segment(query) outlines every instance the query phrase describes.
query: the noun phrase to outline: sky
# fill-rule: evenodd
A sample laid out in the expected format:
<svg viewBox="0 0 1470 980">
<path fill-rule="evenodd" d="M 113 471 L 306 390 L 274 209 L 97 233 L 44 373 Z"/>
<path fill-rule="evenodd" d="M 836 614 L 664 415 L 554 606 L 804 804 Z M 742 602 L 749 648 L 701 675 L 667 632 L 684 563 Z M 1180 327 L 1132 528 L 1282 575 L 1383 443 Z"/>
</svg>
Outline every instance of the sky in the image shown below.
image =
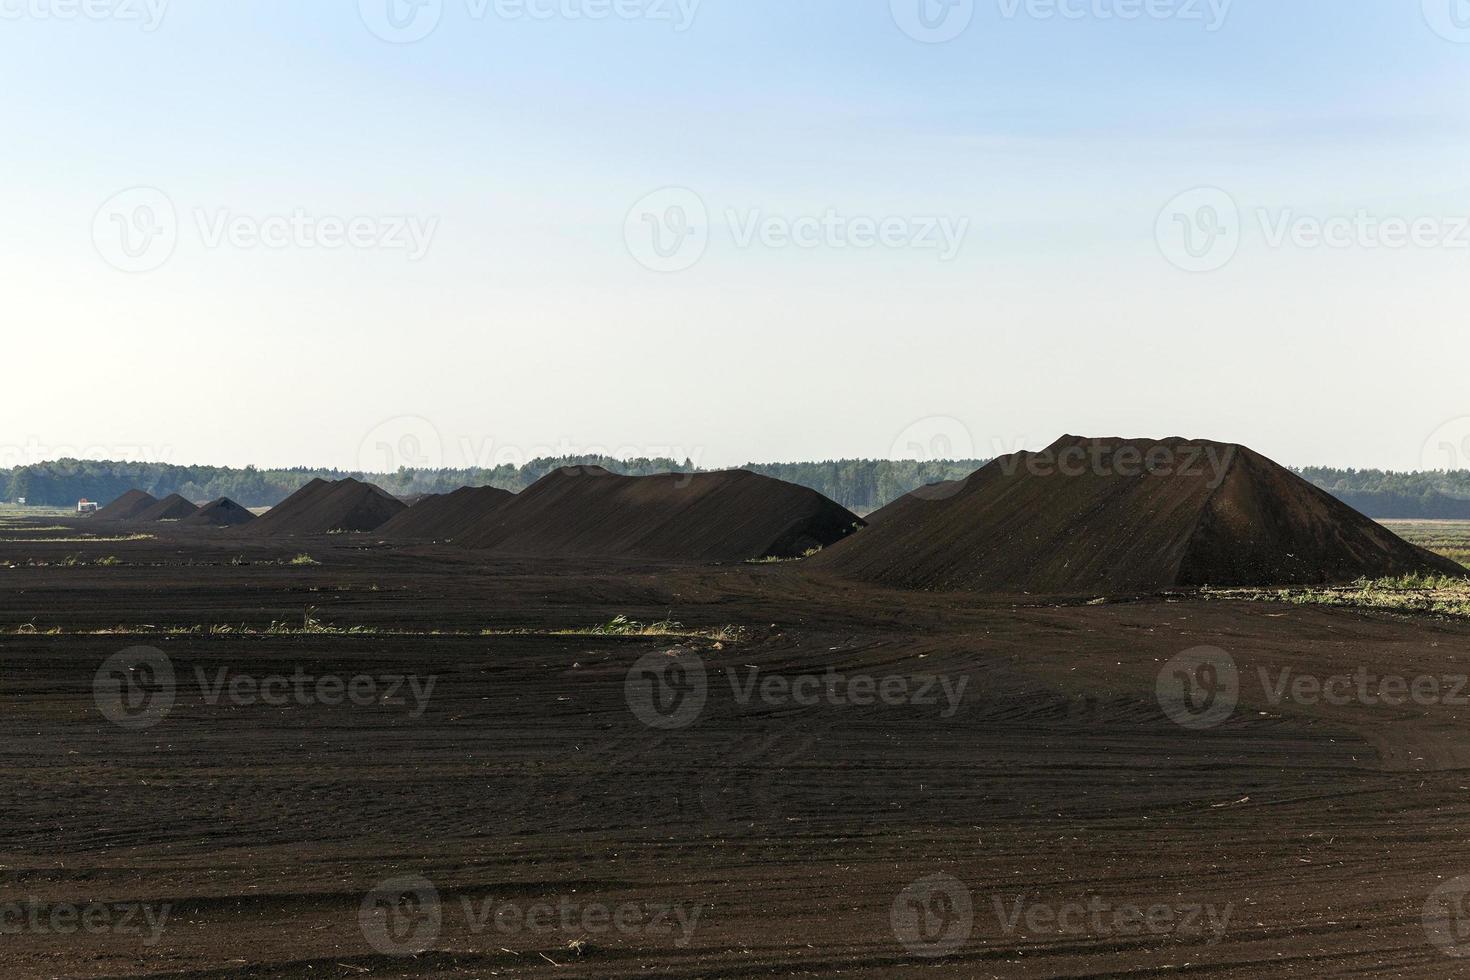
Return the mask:
<svg viewBox="0 0 1470 980">
<path fill-rule="evenodd" d="M 5 368 L 0 386 L 0 467 L 68 456 L 256 466 L 467 466 L 579 453 L 686 457 L 703 466 L 842 457 L 984 457 L 1048 444 L 1060 435 L 1188 436 L 1244 443 L 1283 463 L 1408 469 L 1470 467 L 1470 389 L 1457 374 L 1470 352 L 1464 315 L 1470 295 L 1470 3 L 1465 0 L 778 0 L 0 0 L 0 196 Z"/>
</svg>

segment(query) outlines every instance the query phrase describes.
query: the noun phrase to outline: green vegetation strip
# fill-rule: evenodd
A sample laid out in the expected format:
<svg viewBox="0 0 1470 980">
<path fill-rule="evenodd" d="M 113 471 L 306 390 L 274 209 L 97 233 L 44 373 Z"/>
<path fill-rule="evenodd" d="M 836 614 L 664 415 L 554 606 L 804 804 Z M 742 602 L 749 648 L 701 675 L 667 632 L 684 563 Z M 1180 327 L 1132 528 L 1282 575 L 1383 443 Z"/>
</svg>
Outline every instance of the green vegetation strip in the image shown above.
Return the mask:
<svg viewBox="0 0 1470 980">
<path fill-rule="evenodd" d="M 644 623 L 619 616 L 607 623 L 588 627 L 573 627 L 553 629 L 509 628 L 458 631 L 452 630 L 421 631 L 361 626 L 339 627 L 320 621 L 315 608 L 307 608 L 301 624 L 275 621 L 265 628 L 228 624 L 179 626 L 121 625 L 112 628 L 71 630 L 60 627 L 39 627 L 34 622 L 4 630 L 5 634 L 19 636 L 360 636 L 421 638 L 434 637 L 561 636 L 698 639 L 718 642 L 738 642 L 744 638 L 744 628 L 731 625 L 715 628 L 688 627 L 672 620 Z"/>
<path fill-rule="evenodd" d="M 1470 618 L 1470 579 L 1445 576 L 1409 576 L 1400 578 L 1362 580 L 1346 586 L 1307 587 L 1272 589 L 1204 589 L 1201 593 L 1205 598 L 1279 602 L 1297 605 L 1315 605 Z"/>
</svg>

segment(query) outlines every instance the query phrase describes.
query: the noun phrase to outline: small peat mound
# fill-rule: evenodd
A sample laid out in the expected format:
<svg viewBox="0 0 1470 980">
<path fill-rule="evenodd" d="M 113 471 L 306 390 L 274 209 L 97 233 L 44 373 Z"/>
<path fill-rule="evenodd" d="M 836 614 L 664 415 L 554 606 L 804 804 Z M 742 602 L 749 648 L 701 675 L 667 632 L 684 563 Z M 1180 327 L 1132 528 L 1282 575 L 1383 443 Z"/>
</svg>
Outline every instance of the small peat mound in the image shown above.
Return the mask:
<svg viewBox="0 0 1470 980">
<path fill-rule="evenodd" d="M 182 521 L 196 514 L 199 507 L 175 492 L 136 514 L 132 519 L 139 522 Z"/>
<path fill-rule="evenodd" d="M 318 479 L 311 481 L 281 503 L 252 522 L 247 529 L 251 535 L 280 536 L 373 531 L 407 509 L 405 504 L 377 486 L 350 478 L 332 482 Z"/>
<path fill-rule="evenodd" d="M 871 516 L 868 530 L 814 560 L 814 566 L 857 581 L 914 589 L 1094 596 L 1162 591 L 1175 587 L 1320 584 L 1416 573 L 1467 574 L 1459 565 L 1411 544 L 1281 466 L 1241 445 L 1175 438 L 1152 440 L 1066 436 L 1040 453 L 1021 452 L 995 460 L 960 483 L 920 489 Z"/>
<path fill-rule="evenodd" d="M 201 507 L 195 514 L 181 522 L 191 526 L 235 527 L 253 522 L 257 518 L 251 511 L 230 499 L 223 497 Z"/>
<path fill-rule="evenodd" d="M 746 471 L 638 476 L 615 475 L 599 467 L 572 467 L 552 472 L 459 537 L 457 544 L 517 555 L 559 557 L 596 557 L 714 562 L 797 557 L 840 541 L 863 523 L 858 517 L 816 491 Z"/>
<path fill-rule="evenodd" d="M 113 521 L 135 520 L 143 512 L 157 505 L 159 501 L 150 494 L 140 490 L 135 489 L 127 492 L 94 513 L 93 519 Z"/>
<path fill-rule="evenodd" d="M 452 540 L 479 522 L 487 520 L 497 511 L 515 498 L 514 493 L 494 487 L 465 487 L 447 494 L 426 496 L 376 530 L 379 535 L 397 539 Z"/>
</svg>

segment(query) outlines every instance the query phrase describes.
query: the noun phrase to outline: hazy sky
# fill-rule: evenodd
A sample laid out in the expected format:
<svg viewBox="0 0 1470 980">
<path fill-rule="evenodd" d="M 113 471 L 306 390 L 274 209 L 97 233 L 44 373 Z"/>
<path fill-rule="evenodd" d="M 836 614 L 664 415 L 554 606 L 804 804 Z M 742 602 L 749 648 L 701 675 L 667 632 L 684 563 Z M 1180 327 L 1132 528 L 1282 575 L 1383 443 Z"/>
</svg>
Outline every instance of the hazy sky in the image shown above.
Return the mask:
<svg viewBox="0 0 1470 980">
<path fill-rule="evenodd" d="M 1470 437 L 1466 315 L 1470 291 L 1470 2 L 1448 0 L 702 0 L 0 0 L 0 157 L 6 370 L 0 392 L 0 466 L 73 454 L 229 464 L 491 463 L 556 451 L 689 456 L 702 465 L 842 456 L 994 455 L 1062 434 L 1188 435 L 1244 442 L 1285 463 L 1377 466 L 1470 465 L 1437 447 Z"/>
</svg>

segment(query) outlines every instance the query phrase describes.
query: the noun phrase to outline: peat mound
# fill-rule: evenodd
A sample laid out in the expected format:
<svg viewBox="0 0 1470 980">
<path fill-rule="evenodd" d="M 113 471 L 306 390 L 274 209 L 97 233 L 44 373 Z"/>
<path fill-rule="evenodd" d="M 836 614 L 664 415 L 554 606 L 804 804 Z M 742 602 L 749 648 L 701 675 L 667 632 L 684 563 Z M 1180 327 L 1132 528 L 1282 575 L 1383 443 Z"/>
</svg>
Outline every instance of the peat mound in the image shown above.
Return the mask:
<svg viewBox="0 0 1470 980">
<path fill-rule="evenodd" d="M 637 476 L 615 475 L 599 467 L 570 467 L 552 472 L 461 534 L 457 544 L 527 556 L 594 557 L 700 561 L 739 561 L 766 557 L 791 558 L 839 541 L 863 524 L 858 517 L 814 490 L 745 471 Z"/>
<path fill-rule="evenodd" d="M 183 521 L 185 525 L 197 526 L 232 527 L 250 523 L 257 517 L 248 509 L 228 498 L 223 497 L 201 507 L 196 513 Z"/>
<path fill-rule="evenodd" d="M 426 496 L 377 529 L 378 534 L 391 538 L 437 540 L 454 539 L 477 522 L 483 521 L 500 508 L 515 498 L 514 493 L 494 487 L 465 487 L 447 494 Z"/>
<path fill-rule="evenodd" d="M 117 521 L 134 520 L 139 514 L 160 503 L 152 495 L 140 490 L 135 489 L 127 492 L 93 514 L 93 519 Z"/>
<path fill-rule="evenodd" d="M 199 507 L 175 492 L 134 515 L 131 519 L 139 522 L 180 521 L 197 514 Z"/>
<path fill-rule="evenodd" d="M 1154 592 L 1176 587 L 1322 584 L 1415 573 L 1467 574 L 1458 564 L 1409 543 L 1287 469 L 1243 446 L 1177 438 L 1154 440 L 1066 436 L 1040 453 L 1023 452 L 996 459 L 959 484 L 918 490 L 871 516 L 869 529 L 813 560 L 812 565 L 849 578 L 895 587 L 1013 594 L 1100 595 Z"/>
<path fill-rule="evenodd" d="M 351 532 L 373 531 L 408 508 L 405 504 L 377 486 L 350 478 L 328 482 L 317 477 L 281 503 L 250 523 L 247 531 L 252 534 L 276 536 L 322 534 L 338 531 Z"/>
</svg>

